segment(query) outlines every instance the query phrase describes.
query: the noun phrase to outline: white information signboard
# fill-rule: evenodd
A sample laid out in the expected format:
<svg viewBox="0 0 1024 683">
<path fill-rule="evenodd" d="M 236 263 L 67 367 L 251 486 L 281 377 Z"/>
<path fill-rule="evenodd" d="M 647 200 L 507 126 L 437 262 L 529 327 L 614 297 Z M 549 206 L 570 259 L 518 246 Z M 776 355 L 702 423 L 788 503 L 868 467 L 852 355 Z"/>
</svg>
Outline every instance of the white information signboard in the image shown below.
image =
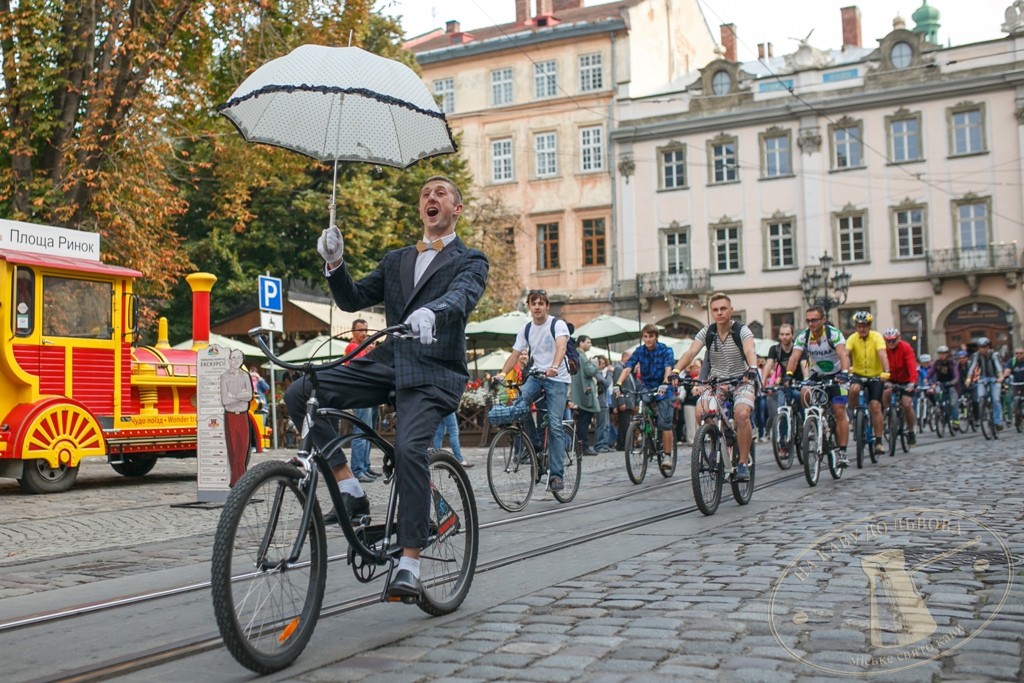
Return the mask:
<svg viewBox="0 0 1024 683">
<path fill-rule="evenodd" d="M 71 257 L 96 261 L 100 260 L 100 234 L 62 228 L 28 223 L 6 219 L 0 219 L 0 248 L 32 253 Z"/>
<path fill-rule="evenodd" d="M 225 429 L 225 414 L 220 391 L 220 379 L 222 374 L 229 369 L 230 349 L 219 345 L 211 345 L 197 352 L 197 418 L 198 502 L 226 502 L 230 489 L 230 470 Z"/>
</svg>

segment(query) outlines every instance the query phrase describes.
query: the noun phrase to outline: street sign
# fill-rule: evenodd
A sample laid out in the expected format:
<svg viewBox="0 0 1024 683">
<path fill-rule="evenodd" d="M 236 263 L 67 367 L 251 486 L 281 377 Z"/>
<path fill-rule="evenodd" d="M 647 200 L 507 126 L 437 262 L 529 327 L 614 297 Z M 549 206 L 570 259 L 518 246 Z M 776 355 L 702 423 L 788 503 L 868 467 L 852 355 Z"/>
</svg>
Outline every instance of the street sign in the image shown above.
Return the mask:
<svg viewBox="0 0 1024 683">
<path fill-rule="evenodd" d="M 273 313 L 266 311 L 261 311 L 261 327 L 266 330 L 279 333 L 283 332 L 283 315 L 279 313 Z"/>
<path fill-rule="evenodd" d="M 283 313 L 283 291 L 281 279 L 273 277 L 261 275 L 258 282 L 259 296 L 259 308 L 264 311 L 279 313 Z"/>
</svg>

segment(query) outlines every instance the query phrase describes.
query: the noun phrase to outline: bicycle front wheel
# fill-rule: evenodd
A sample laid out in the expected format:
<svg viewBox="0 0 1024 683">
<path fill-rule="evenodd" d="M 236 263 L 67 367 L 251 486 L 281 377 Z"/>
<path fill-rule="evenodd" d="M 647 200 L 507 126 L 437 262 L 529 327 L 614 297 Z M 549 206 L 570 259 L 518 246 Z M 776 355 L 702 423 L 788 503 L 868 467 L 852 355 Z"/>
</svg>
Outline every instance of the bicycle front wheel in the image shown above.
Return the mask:
<svg viewBox="0 0 1024 683">
<path fill-rule="evenodd" d="M 803 445 L 805 478 L 810 487 L 814 487 L 818 482 L 820 472 L 821 450 L 821 438 L 819 432 L 820 427 L 816 417 L 810 417 L 805 420 L 802 438 Z"/>
<path fill-rule="evenodd" d="M 1020 397 L 1016 397 L 1013 404 L 1014 408 L 1013 415 L 1015 427 L 1017 432 L 1020 433 L 1024 430 L 1024 404 Z"/>
<path fill-rule="evenodd" d="M 856 465 L 858 469 L 863 469 L 864 453 L 864 449 L 873 447 L 868 442 L 867 428 L 868 418 L 863 410 L 857 410 L 854 425 L 856 444 Z"/>
<path fill-rule="evenodd" d="M 566 503 L 572 501 L 578 492 L 581 479 L 583 459 L 581 442 L 573 438 L 571 446 L 568 442 L 563 462 L 563 489 L 559 491 L 552 491 L 553 495 L 559 502 Z M 569 437 L 568 429 L 565 434 L 568 441 Z"/>
<path fill-rule="evenodd" d="M 724 463 L 721 448 L 721 435 L 714 425 L 706 424 L 699 427 L 694 438 L 691 457 L 691 480 L 695 501 L 703 515 L 714 515 L 720 503 L 723 483 Z"/>
<path fill-rule="evenodd" d="M 752 439 L 750 447 L 748 469 L 749 475 L 749 479 L 745 481 L 737 481 L 733 478 L 730 483 L 734 499 L 740 505 L 745 505 L 750 502 L 754 488 L 755 474 L 755 444 Z M 738 444 L 736 447 L 738 453 Z"/>
<path fill-rule="evenodd" d="M 536 479 L 536 458 L 533 447 L 524 431 L 515 427 L 506 427 L 498 432 L 493 439 L 489 448 L 487 459 L 487 472 L 489 488 L 496 503 L 506 511 L 515 512 L 522 510 L 530 500 Z"/>
<path fill-rule="evenodd" d="M 663 477 L 668 478 L 674 474 L 677 465 L 678 455 L 678 444 L 673 434 L 671 451 L 667 453 L 662 452 L 662 449 L 657 449 L 658 457 L 659 471 Z M 662 438 L 660 434 L 658 438 Z"/>
<path fill-rule="evenodd" d="M 779 411 L 774 422 L 772 430 L 772 441 L 774 457 L 780 469 L 787 470 L 792 466 L 794 457 L 792 443 L 792 426 L 790 416 L 788 411 Z"/>
<path fill-rule="evenodd" d="M 980 412 L 980 425 L 983 436 L 987 441 L 996 438 L 996 431 L 993 419 L 991 403 L 987 399 L 982 405 Z"/>
<path fill-rule="evenodd" d="M 319 505 L 314 501 L 308 526 L 303 529 L 301 522 L 307 498 L 300 486 L 301 472 L 289 463 L 275 461 L 261 463 L 248 471 L 233 488 L 223 509 L 215 534 L 212 557 L 211 586 L 216 621 L 227 649 L 240 664 L 257 673 L 268 674 L 281 670 L 293 663 L 307 645 L 318 620 L 325 589 L 327 553 L 325 531 Z M 300 553 L 295 557 L 290 557 L 297 546 Z"/>
<path fill-rule="evenodd" d="M 431 500 L 430 523 L 431 534 L 420 556 L 420 574 L 423 590 L 422 599 L 417 603 L 421 610 L 435 616 L 449 614 L 459 607 L 467 595 L 475 575 L 479 544 L 479 522 L 475 499 L 467 473 L 451 453 L 443 450 L 430 450 L 430 488 Z"/>
<path fill-rule="evenodd" d="M 633 484 L 642 484 L 646 474 L 648 454 L 647 449 L 647 441 L 643 421 L 631 421 L 627 429 L 625 440 L 625 462 L 628 477 Z"/>
</svg>

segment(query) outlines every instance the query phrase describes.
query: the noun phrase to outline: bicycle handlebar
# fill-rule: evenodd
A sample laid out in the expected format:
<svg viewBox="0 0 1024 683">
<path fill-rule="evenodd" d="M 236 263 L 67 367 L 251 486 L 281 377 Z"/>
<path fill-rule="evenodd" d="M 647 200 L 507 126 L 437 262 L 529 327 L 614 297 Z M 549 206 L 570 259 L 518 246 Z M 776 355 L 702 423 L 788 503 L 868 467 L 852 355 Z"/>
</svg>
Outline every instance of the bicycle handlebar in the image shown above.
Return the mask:
<svg viewBox="0 0 1024 683">
<path fill-rule="evenodd" d="M 361 352 L 382 337 L 388 336 L 398 339 L 419 339 L 418 335 L 411 334 L 407 325 L 403 324 L 398 324 L 377 331 L 370 335 L 351 352 L 343 355 L 339 358 L 314 365 L 312 358 L 302 363 L 294 363 L 282 360 L 269 347 L 267 334 L 268 330 L 261 327 L 252 328 L 247 334 L 273 364 L 288 370 L 309 374 L 319 371 L 338 367 L 354 358 L 358 357 Z"/>
</svg>

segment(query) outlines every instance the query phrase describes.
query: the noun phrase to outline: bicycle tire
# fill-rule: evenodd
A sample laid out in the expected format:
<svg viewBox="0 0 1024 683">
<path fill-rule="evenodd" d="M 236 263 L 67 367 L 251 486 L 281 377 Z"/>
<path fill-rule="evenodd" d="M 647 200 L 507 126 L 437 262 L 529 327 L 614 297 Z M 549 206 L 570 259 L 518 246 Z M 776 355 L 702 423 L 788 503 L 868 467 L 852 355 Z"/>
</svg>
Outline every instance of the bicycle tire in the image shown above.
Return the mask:
<svg viewBox="0 0 1024 683">
<path fill-rule="evenodd" d="M 979 422 L 983 436 L 986 440 L 992 440 L 996 438 L 996 431 L 990 399 L 986 397 L 985 401 L 981 405 Z"/>
<path fill-rule="evenodd" d="M 1014 397 L 1014 409 L 1013 413 L 1015 426 L 1017 432 L 1020 433 L 1024 430 L 1024 404 L 1020 397 Z"/>
<path fill-rule="evenodd" d="M 644 481 L 646 473 L 648 456 L 647 449 L 647 442 L 643 420 L 633 420 L 628 426 L 625 439 L 625 451 L 624 455 L 627 474 L 632 484 L 639 485 Z"/>
<path fill-rule="evenodd" d="M 211 569 L 211 589 L 216 620 L 226 648 L 239 663 L 256 673 L 267 674 L 282 670 L 294 662 L 306 646 L 317 624 L 325 590 L 327 555 L 326 535 L 319 504 L 314 501 L 308 528 L 299 529 L 307 496 L 300 486 L 302 474 L 293 464 L 271 460 L 254 466 L 235 484 L 223 508 L 214 538 Z M 301 554 L 293 564 L 285 562 L 300 534 L 303 538 Z"/>
<path fill-rule="evenodd" d="M 792 467 L 794 456 L 792 444 L 792 429 L 791 420 L 788 412 L 780 411 L 773 422 L 772 431 L 772 438 L 773 454 L 780 469 L 786 470 Z"/>
<path fill-rule="evenodd" d="M 857 409 L 854 424 L 856 445 L 855 449 L 856 465 L 858 469 L 863 469 L 864 453 L 865 448 L 872 448 L 872 444 L 868 444 L 867 425 L 868 421 L 863 410 Z"/>
<path fill-rule="evenodd" d="M 828 468 L 831 476 L 835 481 L 842 477 L 845 466 L 840 466 L 838 461 L 834 431 L 831 436 L 827 445 L 828 450 L 826 455 Z M 829 425 L 834 429 L 835 425 Z"/>
<path fill-rule="evenodd" d="M 887 415 L 888 435 L 888 453 L 889 457 L 894 457 L 896 452 L 897 444 L 902 435 L 902 407 L 898 405 L 889 407 Z"/>
<path fill-rule="evenodd" d="M 868 444 L 868 452 L 872 464 L 877 464 L 880 454 L 875 446 L 878 442 L 879 434 L 875 434 L 873 426 L 871 423 L 871 416 L 869 408 L 865 418 L 872 431 L 874 437 L 871 443 Z M 887 415 L 884 411 L 882 414 L 882 435 L 888 436 L 887 421 Z"/>
<path fill-rule="evenodd" d="M 416 604 L 423 611 L 434 616 L 441 616 L 455 612 L 465 599 L 474 580 L 479 546 L 479 518 L 472 486 L 467 473 L 451 452 L 431 448 L 429 465 L 431 484 L 430 527 L 437 530 L 420 553 L 420 577 L 422 585 L 422 597 Z"/>
<path fill-rule="evenodd" d="M 805 420 L 802 437 L 804 456 L 804 468 L 805 478 L 809 486 L 813 487 L 817 485 L 820 474 L 820 457 L 819 426 L 815 417 L 810 417 Z"/>
<path fill-rule="evenodd" d="M 948 413 L 945 405 L 940 403 L 936 407 L 934 414 L 934 428 L 937 438 L 941 439 L 944 438 L 944 434 L 949 426 L 949 432 L 953 431 L 948 423 Z"/>
<path fill-rule="evenodd" d="M 657 448 L 658 456 L 659 473 L 665 478 L 670 478 L 675 472 L 678 462 L 678 442 L 673 434 L 671 452 L 667 454 Z"/>
<path fill-rule="evenodd" d="M 526 506 L 532 495 L 537 476 L 537 457 L 532 444 L 524 431 L 517 427 L 505 427 L 498 432 L 492 440 L 488 450 L 487 463 L 488 486 L 495 501 L 502 509 L 511 512 L 518 512 Z"/>
<path fill-rule="evenodd" d="M 699 510 L 706 516 L 714 515 L 720 504 L 723 481 L 724 465 L 721 449 L 721 437 L 716 425 L 706 424 L 699 427 L 695 435 L 691 455 L 691 480 L 694 498 Z"/>
<path fill-rule="evenodd" d="M 752 438 L 750 447 L 748 467 L 749 479 L 745 481 L 737 481 L 733 478 L 730 479 L 730 484 L 733 496 L 736 502 L 740 505 L 745 505 L 750 502 L 754 488 L 755 474 L 755 443 Z M 735 449 L 736 455 L 734 464 L 739 465 L 738 444 Z"/>
<path fill-rule="evenodd" d="M 579 489 L 581 479 L 583 459 L 581 442 L 573 438 L 573 448 L 567 449 L 564 457 L 563 490 L 551 492 L 559 502 L 568 503 L 574 499 Z"/>
</svg>

